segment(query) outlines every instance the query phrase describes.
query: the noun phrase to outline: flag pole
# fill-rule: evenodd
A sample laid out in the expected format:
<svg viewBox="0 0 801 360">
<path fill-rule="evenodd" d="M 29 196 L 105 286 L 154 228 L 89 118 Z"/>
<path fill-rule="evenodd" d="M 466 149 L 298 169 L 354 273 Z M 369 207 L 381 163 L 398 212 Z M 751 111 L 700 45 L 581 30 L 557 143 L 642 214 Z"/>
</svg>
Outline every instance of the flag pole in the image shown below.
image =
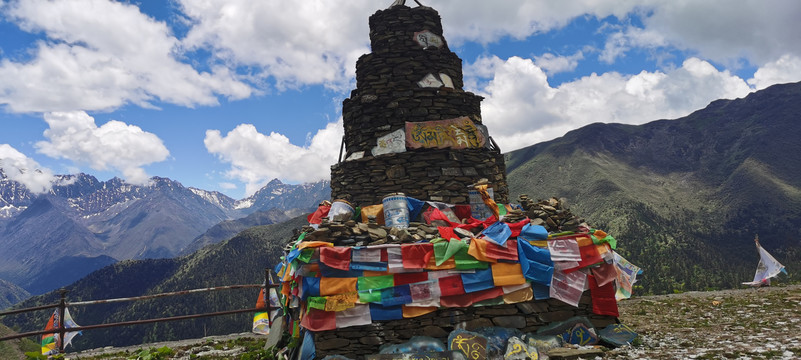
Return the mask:
<svg viewBox="0 0 801 360">
<path fill-rule="evenodd" d="M 58 308 L 59 314 L 58 323 L 58 331 L 59 337 L 57 343 L 58 349 L 60 354 L 65 353 L 65 346 L 64 342 L 66 330 L 64 320 L 65 316 L 66 304 L 66 295 L 68 291 L 63 288 L 59 290 L 60 296 L 60 300 Z"/>
</svg>

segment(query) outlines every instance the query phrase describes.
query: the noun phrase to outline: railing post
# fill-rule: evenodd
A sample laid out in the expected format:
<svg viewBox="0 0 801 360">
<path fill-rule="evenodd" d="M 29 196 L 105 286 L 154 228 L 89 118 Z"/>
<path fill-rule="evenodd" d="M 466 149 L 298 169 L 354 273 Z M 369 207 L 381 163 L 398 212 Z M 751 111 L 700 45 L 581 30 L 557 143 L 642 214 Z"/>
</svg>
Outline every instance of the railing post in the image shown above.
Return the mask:
<svg viewBox="0 0 801 360">
<path fill-rule="evenodd" d="M 59 337 L 57 343 L 60 355 L 61 354 L 65 353 L 65 346 L 64 342 L 66 330 L 65 328 L 65 324 L 66 300 L 66 294 L 69 291 L 63 288 L 59 290 L 60 296 L 60 300 L 58 308 L 59 317 L 58 320 L 58 331 Z"/>
<path fill-rule="evenodd" d="M 272 281 L 271 270 L 268 266 L 265 270 L 265 280 L 264 285 L 265 303 L 267 307 L 268 326 L 271 328 L 272 324 L 271 312 L 272 308 L 270 300 L 271 283 Z"/>
</svg>

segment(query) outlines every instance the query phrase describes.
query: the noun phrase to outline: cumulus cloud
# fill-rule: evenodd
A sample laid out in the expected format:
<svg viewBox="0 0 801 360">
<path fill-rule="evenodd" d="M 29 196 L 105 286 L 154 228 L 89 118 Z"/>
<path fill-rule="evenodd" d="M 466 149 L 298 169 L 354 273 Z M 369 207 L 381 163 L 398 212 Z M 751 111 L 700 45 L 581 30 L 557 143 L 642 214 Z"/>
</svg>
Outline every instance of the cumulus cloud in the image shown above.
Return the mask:
<svg viewBox="0 0 801 360">
<path fill-rule="evenodd" d="M 487 1 L 472 0 L 468 1 L 449 1 L 432 5 L 441 13 L 448 41 L 457 45 L 468 40 L 486 44 L 494 42 L 504 37 L 523 39 L 533 34 L 542 33 L 565 26 L 574 18 L 586 15 L 602 18 L 610 16 L 622 17 L 645 2 L 640 0 L 605 1 L 585 0 L 567 1 L 527 0 Z"/>
<path fill-rule="evenodd" d="M 0 168 L 7 177 L 24 185 L 31 193 L 44 193 L 50 190 L 55 179 L 52 172 L 48 169 L 42 167 L 34 160 L 26 156 L 14 148 L 7 144 L 0 144 Z"/>
<path fill-rule="evenodd" d="M 85 112 L 57 112 L 44 114 L 44 118 L 50 127 L 43 134 L 49 140 L 37 142 L 36 147 L 39 152 L 51 157 L 68 159 L 75 162 L 88 164 L 92 169 L 120 171 L 126 181 L 135 184 L 146 184 L 150 179 L 142 167 L 151 163 L 163 161 L 169 156 L 169 152 L 160 139 L 154 134 L 146 132 L 137 126 L 114 120 L 108 122 L 99 127 L 95 124 L 95 120 Z"/>
<path fill-rule="evenodd" d="M 560 56 L 550 53 L 546 53 L 540 56 L 534 56 L 535 64 L 549 75 L 551 75 L 563 72 L 570 72 L 576 69 L 579 61 L 584 59 L 583 51 L 579 51 L 574 54 L 569 56 Z"/>
<path fill-rule="evenodd" d="M 184 106 L 213 105 L 218 103 L 217 95 L 239 100 L 251 95 L 251 87 L 239 80 L 232 70 L 223 66 L 212 66 L 210 71 L 200 72 L 190 65 L 179 61 L 180 43 L 165 23 L 157 21 L 143 14 L 134 5 L 108 0 L 27 0 L 10 2 L 4 8 L 7 18 L 25 31 L 44 34 L 46 39 L 38 41 L 31 51 L 32 59 L 19 61 L 4 58 L 0 64 L 0 102 L 13 112 L 38 112 L 113 109 L 129 103 L 150 108 L 155 100 Z"/>
<path fill-rule="evenodd" d="M 355 74 L 353 65 L 361 54 L 369 52 L 367 18 L 376 8 L 375 1 L 347 1 L 308 0 L 290 3 L 279 1 L 221 0 L 198 1 L 180 0 L 182 12 L 191 20 L 192 27 L 182 44 L 189 49 L 212 48 L 215 56 L 227 62 L 255 67 L 256 76 L 274 79 L 279 89 L 293 88 L 309 84 L 321 84 L 334 89 L 345 90 Z"/>
<path fill-rule="evenodd" d="M 310 182 L 330 178 L 330 166 L 336 163 L 340 144 L 344 132 L 341 118 L 339 121 L 327 124 L 325 128 L 319 130 L 307 142 L 305 146 L 293 145 L 286 136 L 272 131 L 269 135 L 261 134 L 253 124 L 241 124 L 223 136 L 219 130 L 207 130 L 204 144 L 209 152 L 217 155 L 220 160 L 230 164 L 230 168 L 226 173 L 227 177 L 246 183 L 246 193 L 250 196 L 266 184 L 270 179 L 278 178 L 291 182 Z"/>
<path fill-rule="evenodd" d="M 514 57 L 504 60 L 497 57 L 485 57 L 467 66 L 466 72 L 474 68 L 482 69 L 475 73 L 493 73 L 492 77 L 482 88 L 474 90 L 486 98 L 482 105 L 484 122 L 503 151 L 509 151 L 558 137 L 570 130 L 595 122 L 639 124 L 659 119 L 680 117 L 705 106 L 714 99 L 743 97 L 752 90 L 745 81 L 727 71 L 720 71 L 707 62 L 696 58 L 689 58 L 678 68 L 665 72 L 642 72 L 633 76 L 612 72 L 600 75 L 594 74 L 552 88 L 548 83 L 546 74 L 533 60 Z"/>
<path fill-rule="evenodd" d="M 793 55 L 787 54 L 777 60 L 766 64 L 755 72 L 754 77 L 747 82 L 759 89 L 763 89 L 774 84 L 794 82 L 801 81 L 801 57 Z"/>
<path fill-rule="evenodd" d="M 218 184 L 220 188 L 221 188 L 225 190 L 232 190 L 237 189 L 237 185 L 233 183 L 227 182 L 222 182 Z"/>
<path fill-rule="evenodd" d="M 609 62 L 635 47 L 649 48 L 669 46 L 694 53 L 699 57 L 734 66 L 743 59 L 750 63 L 759 66 L 773 61 L 789 53 L 801 57 L 801 42 L 797 41 L 801 28 L 801 23 L 797 19 L 801 9 L 801 2 L 793 0 L 778 0 L 769 2 L 751 1 L 742 1 L 733 6 L 730 1 L 722 0 L 703 1 L 644 1 L 637 12 L 642 15 L 642 27 L 632 25 L 610 36 L 600 58 Z"/>
</svg>

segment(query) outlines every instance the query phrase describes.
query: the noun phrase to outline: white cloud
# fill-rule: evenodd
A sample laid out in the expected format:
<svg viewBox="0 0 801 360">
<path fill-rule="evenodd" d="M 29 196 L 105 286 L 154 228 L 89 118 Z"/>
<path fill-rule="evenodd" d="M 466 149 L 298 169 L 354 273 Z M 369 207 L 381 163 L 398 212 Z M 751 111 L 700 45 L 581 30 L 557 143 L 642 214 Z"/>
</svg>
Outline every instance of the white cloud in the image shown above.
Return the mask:
<svg viewBox="0 0 801 360">
<path fill-rule="evenodd" d="M 564 72 L 570 72 L 576 69 L 579 61 L 584 59 L 583 51 L 579 51 L 574 54 L 569 56 L 560 56 L 550 53 L 546 53 L 540 56 L 534 56 L 535 64 L 549 75 Z"/>
<path fill-rule="evenodd" d="M 801 24 L 798 20 L 798 15 L 801 11 L 801 2 L 795 0 L 753 1 L 740 1 L 735 3 L 725 0 L 708 0 L 704 1 L 645 1 L 637 13 L 643 14 L 642 27 L 629 26 L 624 30 L 611 36 L 601 57 L 605 62 L 622 55 L 633 47 L 655 48 L 667 45 L 696 54 L 696 56 L 732 66 L 737 66 L 742 59 L 757 66 L 773 61 L 788 53 L 801 57 L 801 44 L 798 40 L 798 35 L 801 31 Z"/>
<path fill-rule="evenodd" d="M 146 184 L 149 179 L 142 166 L 165 160 L 170 153 L 160 139 L 154 134 L 146 132 L 137 126 L 113 120 L 98 127 L 93 118 L 84 112 L 57 112 L 44 114 L 44 118 L 50 127 L 43 134 L 49 140 L 37 142 L 36 146 L 39 152 L 54 158 L 65 158 L 75 162 L 88 164 L 92 169 L 103 171 L 113 169 L 121 172 L 125 180 L 134 184 Z"/>
<path fill-rule="evenodd" d="M 796 56 L 787 54 L 775 61 L 766 64 L 761 68 L 756 71 L 753 78 L 748 80 L 748 83 L 754 86 L 758 89 L 763 89 L 771 85 L 782 83 L 796 82 L 801 81 L 801 56 Z"/>
<path fill-rule="evenodd" d="M 130 103 L 151 108 L 151 102 L 160 101 L 185 106 L 218 104 L 218 94 L 237 100 L 251 95 L 251 88 L 239 80 L 230 69 L 220 66 L 213 66 L 210 72 L 199 72 L 189 65 L 178 61 L 180 44 L 165 23 L 157 21 L 141 13 L 136 6 L 120 2 L 107 0 L 27 0 L 8 3 L 4 10 L 8 18 L 25 31 L 45 34 L 46 40 L 37 41 L 30 61 L 15 62 L 4 58 L 0 64 L 0 102 L 13 112 L 38 112 L 112 109 Z"/>
<path fill-rule="evenodd" d="M 218 156 L 223 162 L 230 163 L 230 169 L 225 173 L 228 177 L 246 183 L 246 195 L 253 194 L 270 180 L 276 178 L 291 182 L 308 182 L 330 178 L 330 166 L 336 162 L 341 141 L 344 132 L 341 118 L 339 121 L 327 124 L 325 128 L 319 130 L 309 141 L 307 145 L 302 147 L 290 143 L 286 136 L 272 131 L 268 136 L 258 132 L 253 124 L 241 124 L 223 136 L 219 130 L 207 130 L 204 144 L 209 152 Z"/>
<path fill-rule="evenodd" d="M 354 75 L 354 64 L 360 55 L 369 52 L 367 17 L 377 9 L 375 2 L 363 0 L 353 1 L 304 0 L 296 2 L 236 0 L 210 0 L 206 1 L 180 0 L 181 8 L 193 25 L 183 43 L 189 49 L 208 47 L 213 48 L 217 57 L 227 62 L 247 66 L 255 66 L 256 75 L 263 77 L 273 77 L 279 89 L 310 84 L 320 84 L 340 90 L 347 89 Z"/>
<path fill-rule="evenodd" d="M 470 1 L 448 1 L 431 5 L 439 11 L 443 19 L 446 38 L 452 43 L 457 45 L 465 41 L 474 41 L 485 44 L 491 43 L 508 36 L 517 39 L 524 39 L 533 34 L 545 32 L 562 27 L 577 17 L 588 15 L 600 18 L 611 16 L 622 17 L 644 2 L 639 0 L 604 1 L 588 0 L 564 1 L 538 0 L 522 0 L 488 1 L 472 0 Z"/>
<path fill-rule="evenodd" d="M 219 185 L 219 187 L 225 190 L 232 190 L 237 189 L 237 185 L 233 183 L 227 182 L 221 182 L 217 185 Z"/>
<path fill-rule="evenodd" d="M 640 28 L 629 26 L 624 30 L 610 34 L 607 39 L 604 47 L 599 56 L 599 60 L 605 63 L 610 64 L 614 63 L 617 59 L 625 56 L 625 54 L 633 48 L 645 48 L 649 49 L 664 48 L 668 45 L 667 41 L 660 32 L 648 31 Z"/>
<path fill-rule="evenodd" d="M 492 79 L 476 92 L 486 98 L 482 105 L 484 122 L 503 151 L 509 151 L 561 136 L 568 131 L 595 122 L 640 124 L 659 119 L 680 117 L 705 106 L 715 99 L 741 97 L 752 91 L 745 81 L 725 71 L 720 71 L 707 62 L 694 58 L 687 59 L 681 67 L 667 72 L 644 72 L 634 75 L 625 75 L 613 72 L 600 75 L 592 74 L 554 88 L 548 84 L 546 75 L 532 60 L 515 57 L 505 60 L 495 57 L 481 59 L 467 68 L 493 69 Z"/>
<path fill-rule="evenodd" d="M 7 144 L 0 144 L 0 167 L 8 178 L 23 184 L 27 189 L 33 193 L 45 193 L 51 189 L 53 183 L 56 179 L 53 175 L 51 170 L 42 167 L 34 160 L 26 156 L 14 148 Z"/>
</svg>

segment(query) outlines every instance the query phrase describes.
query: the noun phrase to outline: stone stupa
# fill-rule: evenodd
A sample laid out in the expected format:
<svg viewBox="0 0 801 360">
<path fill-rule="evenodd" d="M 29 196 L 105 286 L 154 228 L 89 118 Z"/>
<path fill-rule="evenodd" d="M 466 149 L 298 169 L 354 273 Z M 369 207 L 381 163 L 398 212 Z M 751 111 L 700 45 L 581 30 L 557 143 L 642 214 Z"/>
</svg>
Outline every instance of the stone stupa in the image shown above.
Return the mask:
<svg viewBox="0 0 801 360">
<path fill-rule="evenodd" d="M 357 86 L 343 102 L 344 150 L 339 163 L 333 166 L 331 177 L 332 199 L 344 199 L 361 206 L 380 204 L 385 195 L 399 192 L 413 198 L 456 204 L 467 204 L 470 185 L 486 178 L 494 192 L 494 199 L 500 203 L 508 203 L 508 191 L 503 156 L 482 122 L 480 105 L 482 97 L 463 90 L 462 60 L 448 48 L 443 34 L 440 16 L 436 10 L 425 6 L 411 8 L 404 5 L 394 5 L 372 15 L 369 20 L 372 53 L 361 56 L 356 65 Z"/>
</svg>

